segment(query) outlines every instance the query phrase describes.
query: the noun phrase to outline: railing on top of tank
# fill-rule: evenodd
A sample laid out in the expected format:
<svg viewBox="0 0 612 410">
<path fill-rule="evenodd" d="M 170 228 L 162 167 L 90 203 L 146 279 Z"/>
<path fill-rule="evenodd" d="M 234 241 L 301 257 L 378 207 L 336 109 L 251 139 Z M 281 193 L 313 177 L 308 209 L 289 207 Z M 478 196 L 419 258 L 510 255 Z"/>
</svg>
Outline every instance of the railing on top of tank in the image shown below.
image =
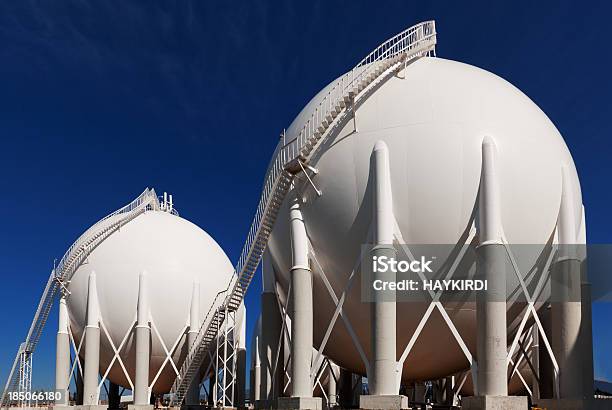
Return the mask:
<svg viewBox="0 0 612 410">
<path fill-rule="evenodd" d="M 120 214 L 124 214 L 132 212 L 133 210 L 141 208 L 143 205 L 147 206 L 151 205 L 152 209 L 159 207 L 159 202 L 154 189 L 146 188 L 144 192 L 131 202 L 123 207 L 115 211 L 101 219 L 83 233 L 67 250 L 55 268 L 56 276 L 61 279 L 63 279 L 70 274 L 67 269 L 74 265 L 68 263 L 77 250 L 85 243 L 84 241 L 87 237 L 95 235 L 95 231 L 108 219 Z"/>
<path fill-rule="evenodd" d="M 280 148 L 266 177 L 261 196 L 255 215 L 239 260 L 236 266 L 236 272 L 242 272 L 245 264 L 249 259 L 253 241 L 257 238 L 261 221 L 269 204 L 269 196 L 279 181 L 280 174 L 284 171 L 285 165 L 299 156 L 303 147 L 307 144 L 309 138 L 313 135 L 330 112 L 344 96 L 348 94 L 358 82 L 369 74 L 376 68 L 373 63 L 384 60 L 406 53 L 408 59 L 411 51 L 415 51 L 415 55 L 423 52 L 420 46 L 434 38 L 436 34 L 434 21 L 426 21 L 409 28 L 383 43 L 359 62 L 355 67 L 339 79 L 317 106 L 302 128 L 298 135 Z"/>
<path fill-rule="evenodd" d="M 307 144 L 308 140 L 317 130 L 332 110 L 336 108 L 338 103 L 351 92 L 358 93 L 354 91 L 358 83 L 378 68 L 376 63 L 396 57 L 404 55 L 408 58 L 430 52 L 427 47 L 436 35 L 434 20 L 420 23 L 409 28 L 384 42 L 359 62 L 356 66 L 336 80 L 332 87 L 316 106 L 308 119 L 304 124 L 297 135 L 284 145 L 283 149 L 289 150 L 292 159 L 298 157 L 303 147 Z"/>
</svg>

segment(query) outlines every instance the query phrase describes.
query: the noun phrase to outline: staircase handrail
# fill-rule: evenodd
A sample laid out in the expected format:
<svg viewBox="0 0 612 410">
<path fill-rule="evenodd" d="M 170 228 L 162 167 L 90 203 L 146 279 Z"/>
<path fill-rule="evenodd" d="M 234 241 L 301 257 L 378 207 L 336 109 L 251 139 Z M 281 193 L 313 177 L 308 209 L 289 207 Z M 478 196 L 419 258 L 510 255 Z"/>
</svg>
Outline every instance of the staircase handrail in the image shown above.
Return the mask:
<svg viewBox="0 0 612 410">
<path fill-rule="evenodd" d="M 296 137 L 279 148 L 265 177 L 260 199 L 239 258 L 228 286 L 232 291 L 226 296 L 223 307 L 235 309 L 244 297 L 254 273 L 258 266 L 275 218 L 274 212 L 279 210 L 281 198 L 275 198 L 274 193 L 278 190 L 282 180 L 287 174 L 287 165 L 295 160 L 304 161 L 302 151 L 320 129 L 324 121 L 329 121 L 330 112 L 335 109 L 340 101 L 350 96 L 354 97 L 360 90 L 355 91 L 357 84 L 378 68 L 375 63 L 397 57 L 403 57 L 404 61 L 430 52 L 435 44 L 435 21 L 426 21 L 411 27 L 384 42 L 365 57 L 352 69 L 337 80 L 328 92 L 316 106 Z M 208 320 L 204 320 L 195 341 L 190 348 L 172 387 L 173 402 L 183 402 L 184 377 L 189 371 L 195 356 L 200 355 L 203 348 L 209 348 L 202 345 L 207 335 L 214 331 L 212 326 L 215 319 L 219 314 L 219 309 L 215 309 L 215 314 Z M 214 301 L 209 310 L 208 317 L 214 306 Z M 421 46 L 429 46 L 428 42 L 433 43 L 430 48 Z M 274 214 L 271 218 L 270 213 Z"/>
</svg>

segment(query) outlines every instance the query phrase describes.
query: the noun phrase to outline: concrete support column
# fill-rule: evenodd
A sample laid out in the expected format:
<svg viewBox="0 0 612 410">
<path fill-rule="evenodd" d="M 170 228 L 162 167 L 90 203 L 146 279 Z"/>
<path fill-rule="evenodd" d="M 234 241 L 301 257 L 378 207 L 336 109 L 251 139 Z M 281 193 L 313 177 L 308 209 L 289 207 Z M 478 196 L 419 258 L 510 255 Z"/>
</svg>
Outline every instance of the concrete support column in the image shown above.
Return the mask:
<svg viewBox="0 0 612 410">
<path fill-rule="evenodd" d="M 488 289 L 477 296 L 477 360 L 478 366 L 477 391 L 479 396 L 507 396 L 507 359 L 506 304 L 501 298 L 505 298 L 505 272 L 504 268 L 506 254 L 502 244 L 486 244 L 478 247 L 478 258 L 480 274 L 479 278 L 486 280 Z"/>
<path fill-rule="evenodd" d="M 398 377 L 396 359 L 396 301 L 389 301 L 391 295 L 374 292 L 374 301 L 371 305 L 372 328 L 371 332 L 372 354 L 372 373 L 369 377 L 370 395 L 393 395 L 398 394 L 396 387 Z M 374 182 L 373 191 L 374 248 L 372 250 L 372 257 L 382 257 L 395 258 L 396 254 L 393 244 L 393 230 L 394 222 L 388 148 L 384 142 L 378 141 L 375 145 L 372 155 L 372 162 Z"/>
<path fill-rule="evenodd" d="M 335 364 L 330 362 L 330 365 L 328 371 L 328 383 L 327 387 L 328 407 L 331 408 L 338 406 L 338 397 L 337 388 L 338 382 L 340 375 L 340 371 L 339 367 Z"/>
<path fill-rule="evenodd" d="M 55 402 L 55 406 L 65 406 L 69 404 L 68 390 L 70 381 L 70 343 L 68 329 L 68 311 L 66 303 L 66 298 L 63 294 L 59 302 L 59 316 L 58 331 L 56 341 L 56 356 L 55 389 L 61 393 L 61 400 Z"/>
<path fill-rule="evenodd" d="M 372 350 L 371 370 L 368 375 L 369 395 L 360 396 L 360 407 L 364 409 L 403 409 L 408 407 L 408 398 L 398 393 L 400 375 L 397 364 L 396 329 L 396 306 L 395 295 L 393 291 L 373 292 L 373 301 L 371 305 L 371 326 L 370 335 Z M 393 243 L 394 216 L 388 146 L 382 141 L 377 141 L 372 151 L 370 164 L 373 181 L 372 189 L 374 246 L 371 252 L 372 259 L 384 257 L 395 259 L 396 253 Z M 392 272 L 387 272 L 383 280 L 394 281 L 395 277 Z"/>
<path fill-rule="evenodd" d="M 577 246 L 578 222 L 574 205 L 573 189 L 567 168 L 562 167 L 562 191 L 559 215 L 557 225 L 559 246 L 557 259 L 552 267 L 551 280 L 552 345 L 555 356 L 559 366 L 559 398 L 564 399 L 578 399 L 583 397 L 582 389 L 583 383 L 581 379 L 583 375 L 583 370 L 579 339 L 582 312 L 581 301 L 581 264 L 577 252 Z"/>
<path fill-rule="evenodd" d="M 479 278 L 487 281 L 487 291 L 476 293 L 477 327 L 477 396 L 464 399 L 462 403 L 466 409 L 491 409 L 502 408 L 510 410 L 527 408 L 527 397 L 508 396 L 507 375 L 507 342 L 506 293 L 506 268 L 507 254 L 503 242 L 500 189 L 496 166 L 497 148 L 492 138 L 486 136 L 481 145 L 482 154 L 481 175 L 479 195 L 477 229 L 480 243 L 477 249 L 477 273 Z"/>
<path fill-rule="evenodd" d="M 262 265 L 262 279 L 263 287 L 261 297 L 261 317 L 258 349 L 260 361 L 259 396 L 255 404 L 256 408 L 270 408 L 278 395 L 282 379 L 282 356 L 279 356 L 279 362 L 276 369 L 276 377 L 273 373 L 274 362 L 279 348 L 279 339 L 281 335 L 281 330 L 282 322 L 277 300 L 276 295 L 276 277 L 269 252 L 266 250 L 263 256 Z"/>
<path fill-rule="evenodd" d="M 312 397 L 312 384 L 310 373 L 312 357 L 313 335 L 313 310 L 312 287 L 312 274 L 309 266 L 308 253 L 308 240 L 301 210 L 300 199 L 296 197 L 290 211 L 291 241 L 292 245 L 293 263 L 290 274 L 292 292 L 290 298 L 291 334 L 291 348 L 292 358 L 291 362 L 292 382 L 292 397 Z"/>
<path fill-rule="evenodd" d="M 242 317 L 240 324 L 238 339 L 236 346 L 236 372 L 235 389 L 236 387 L 235 401 L 234 405 L 239 409 L 245 408 L 246 382 L 246 309 L 243 304 L 241 307 Z"/>
<path fill-rule="evenodd" d="M 195 342 L 199 331 L 200 325 L 200 285 L 198 281 L 194 281 L 192 289 L 192 295 L 190 308 L 189 329 L 187 336 L 187 341 L 189 350 Z M 185 396 L 185 404 L 190 405 L 199 405 L 199 395 L 200 391 L 199 386 L 199 375 L 194 378 L 194 379 Z"/>
<path fill-rule="evenodd" d="M 84 374 L 83 405 L 98 405 L 98 382 L 100 341 L 99 315 L 99 307 L 96 283 L 96 275 L 93 271 L 89 277 L 88 288 L 87 311 L 87 322 L 85 334 L 85 361 Z"/>
<path fill-rule="evenodd" d="M 266 402 L 270 402 L 275 399 L 273 393 L 278 394 L 279 390 L 279 377 L 273 377 L 273 367 L 279 345 L 279 340 L 281 329 L 281 319 L 275 294 L 271 292 L 264 291 L 261 296 L 262 322 L 262 332 L 261 336 L 262 340 L 261 363 L 261 381 L 260 400 Z M 278 367 L 283 368 L 279 362 Z M 279 373 L 277 368 L 277 375 Z"/>
<path fill-rule="evenodd" d="M 495 161 L 496 153 L 496 146 L 491 138 L 486 137 L 482 144 L 482 159 L 478 214 L 478 234 L 480 241 L 478 249 L 478 263 L 477 267 L 480 277 L 487 281 L 487 291 L 477 293 L 477 355 L 478 369 L 477 386 L 478 396 L 507 396 L 507 347 L 506 300 L 506 274 L 505 270 L 506 252 L 502 241 L 503 235 L 501 216 L 501 202 Z"/>
<path fill-rule="evenodd" d="M 278 407 L 284 409 L 319 409 L 323 406 L 321 398 L 315 398 L 312 393 L 313 387 L 310 375 L 312 362 L 313 340 L 313 294 L 312 273 L 309 265 L 308 250 L 308 239 L 301 210 L 301 198 L 296 194 L 290 210 L 290 223 L 293 266 L 290 273 L 291 289 L 289 312 L 291 319 L 291 398 L 278 398 Z"/>
<path fill-rule="evenodd" d="M 135 359 L 136 363 L 134 389 L 134 405 L 149 405 L 149 387 L 148 389 L 149 377 L 150 343 L 149 305 L 146 282 L 146 275 L 144 272 L 139 275 L 139 288 L 137 312 L 136 339 L 136 352 Z"/>
</svg>

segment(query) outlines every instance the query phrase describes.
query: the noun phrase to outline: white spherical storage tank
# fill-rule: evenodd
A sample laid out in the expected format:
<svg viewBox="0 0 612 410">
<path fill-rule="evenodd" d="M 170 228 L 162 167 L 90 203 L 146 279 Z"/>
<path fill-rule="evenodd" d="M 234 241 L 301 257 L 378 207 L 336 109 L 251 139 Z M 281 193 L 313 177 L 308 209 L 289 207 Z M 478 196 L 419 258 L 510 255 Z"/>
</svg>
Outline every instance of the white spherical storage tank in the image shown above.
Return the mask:
<svg viewBox="0 0 612 410">
<path fill-rule="evenodd" d="M 580 186 L 573 160 L 561 135 L 543 111 L 516 87 L 494 74 L 470 65 L 434 57 L 422 57 L 411 63 L 373 89 L 356 109 L 357 130 L 352 119 L 339 123 L 308 164 L 317 170 L 311 180 L 298 183 L 304 224 L 316 258 L 309 267 L 313 270 L 314 346 L 319 347 L 336 308 L 322 279 L 323 272 L 338 297 L 342 293 L 368 236 L 372 218 L 370 162 L 373 148 L 381 140 L 388 148 L 393 212 L 404 244 L 456 244 L 468 228 L 478 199 L 483 138 L 490 137 L 495 143 L 503 230 L 506 240 L 512 244 L 546 244 L 554 233 L 559 213 L 563 168 L 572 191 L 574 221 L 581 221 L 582 209 Z M 465 357 L 439 313 L 434 313 L 404 363 L 401 380 L 431 380 L 469 367 Z M 277 280 L 285 295 L 288 291 L 292 255 L 289 220 L 290 192 L 282 205 L 269 242 L 269 249 Z M 344 324 L 338 319 L 323 353 L 342 367 L 365 374 L 363 362 Z M 343 310 L 367 356 L 371 357 L 370 305 L 362 302 L 358 284 L 352 287 L 345 300 Z M 429 304 L 397 303 L 397 333 L 398 359 L 414 332 Z M 476 316 L 474 307 L 467 305 L 445 309 L 472 353 L 476 353 Z M 304 109 L 285 133 L 287 142 L 297 135 L 309 114 L 326 93 L 324 88 Z M 313 185 L 323 193 L 319 197 Z M 515 318 L 509 315 L 508 324 Z"/>
<path fill-rule="evenodd" d="M 210 235 L 194 224 L 170 212 L 158 210 L 147 210 L 122 226 L 95 247 L 75 272 L 68 287 L 70 294 L 67 299 L 71 327 L 78 347 L 88 320 L 88 290 L 91 273 L 95 274 L 100 323 L 100 374 L 104 375 L 112 361 L 108 377 L 112 382 L 128 388 L 135 381 L 135 331 L 139 293 L 139 279 L 143 273 L 146 280 L 145 294 L 148 300 L 149 319 L 151 329 L 150 344 L 149 384 L 155 394 L 168 392 L 176 376 L 173 366 L 180 367 L 188 348 L 186 341 L 193 295 L 199 291 L 199 317 L 202 321 L 218 292 L 225 290 L 233 272 L 233 267 L 225 253 Z M 120 349 L 119 354 L 127 375 L 117 359 L 113 360 L 115 349 Z M 169 351 L 173 364 L 166 360 Z"/>
</svg>

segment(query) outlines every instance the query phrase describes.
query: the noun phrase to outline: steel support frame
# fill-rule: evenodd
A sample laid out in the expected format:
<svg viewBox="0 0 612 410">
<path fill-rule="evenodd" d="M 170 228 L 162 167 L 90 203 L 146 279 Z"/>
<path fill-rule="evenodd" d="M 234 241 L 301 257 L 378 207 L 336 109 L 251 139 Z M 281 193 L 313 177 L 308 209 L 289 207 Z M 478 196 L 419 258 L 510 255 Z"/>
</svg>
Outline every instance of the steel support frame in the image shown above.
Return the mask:
<svg viewBox="0 0 612 410">
<path fill-rule="evenodd" d="M 237 312 L 225 308 L 225 318 L 222 324 L 222 332 L 219 337 L 217 343 L 215 366 L 215 388 L 213 391 L 213 400 L 218 407 L 232 407 L 235 400 L 235 395 L 237 351 L 237 339 L 234 332 L 236 325 L 236 316 Z"/>
<path fill-rule="evenodd" d="M 27 408 L 31 407 L 32 400 L 31 398 L 32 376 L 33 357 L 32 352 L 28 351 L 23 343 L 19 360 L 19 373 L 18 396 L 19 398 L 23 392 L 24 399 L 19 401 L 19 406 Z"/>
</svg>

